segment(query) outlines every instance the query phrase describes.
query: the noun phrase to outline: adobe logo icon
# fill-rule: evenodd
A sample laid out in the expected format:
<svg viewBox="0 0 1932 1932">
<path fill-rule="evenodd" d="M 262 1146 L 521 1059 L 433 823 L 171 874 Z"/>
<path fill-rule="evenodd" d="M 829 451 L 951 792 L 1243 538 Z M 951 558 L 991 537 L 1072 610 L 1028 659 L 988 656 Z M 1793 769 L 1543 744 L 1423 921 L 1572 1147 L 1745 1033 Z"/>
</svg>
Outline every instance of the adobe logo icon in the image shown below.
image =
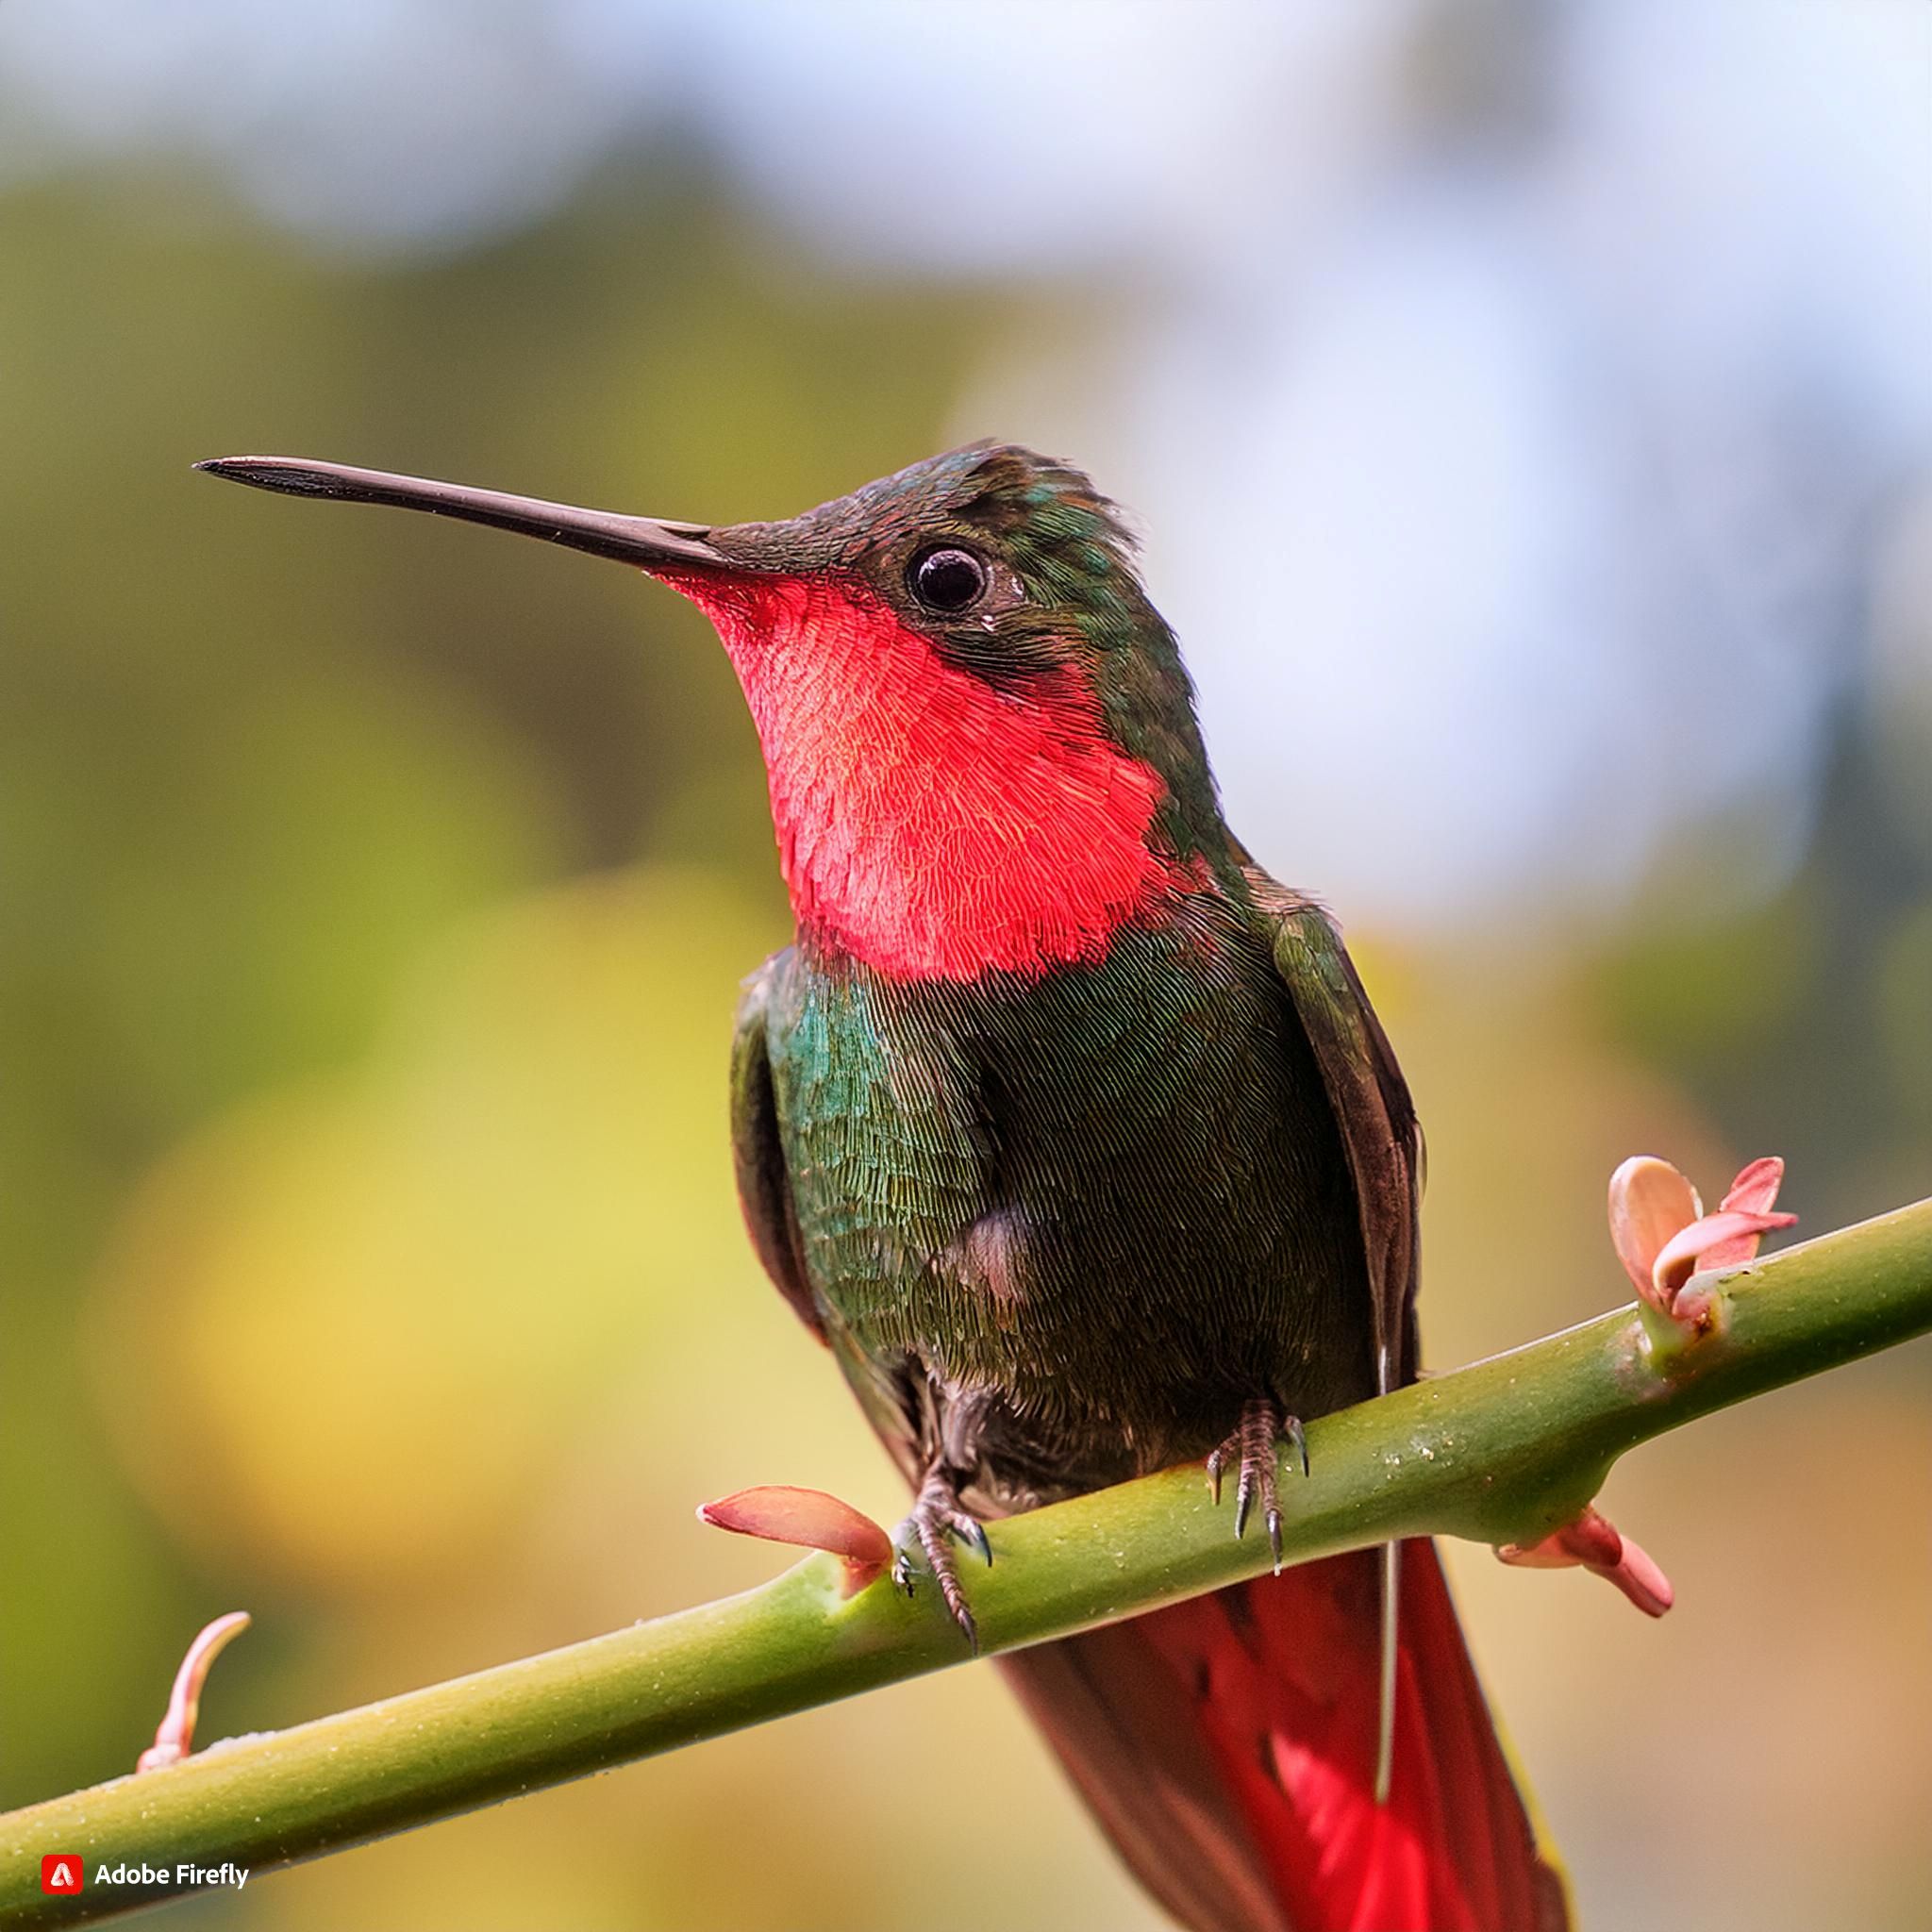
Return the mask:
<svg viewBox="0 0 1932 1932">
<path fill-rule="evenodd" d="M 84 1885 L 83 1859 L 77 1855 L 46 1855 L 42 1858 L 41 1888 L 44 1894 L 80 1893 Z"/>
</svg>

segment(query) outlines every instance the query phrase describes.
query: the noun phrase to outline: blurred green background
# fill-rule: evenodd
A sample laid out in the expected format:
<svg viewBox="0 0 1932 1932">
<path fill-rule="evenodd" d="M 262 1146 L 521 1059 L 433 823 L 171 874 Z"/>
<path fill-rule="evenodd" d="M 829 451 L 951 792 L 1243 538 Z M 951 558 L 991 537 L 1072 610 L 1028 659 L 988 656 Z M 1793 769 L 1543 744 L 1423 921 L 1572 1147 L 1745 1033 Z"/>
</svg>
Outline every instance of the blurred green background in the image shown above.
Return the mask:
<svg viewBox="0 0 1932 1932">
<path fill-rule="evenodd" d="M 1338 907 L 1413 1082 L 1430 1136 L 1424 1346 L 1446 1365 L 1589 1316 L 1626 1295 L 1602 1222 L 1605 1177 L 1631 1151 L 1670 1155 L 1711 1195 L 1747 1156 L 1782 1152 L 1807 1233 L 1926 1192 L 1932 1131 L 1932 17 L 1916 6 L 1056 6 L 360 4 L 320 10 L 11 0 L 0 22 L 0 1278 L 5 1312 L 0 1780 L 11 1804 L 130 1769 L 193 1629 L 231 1607 L 256 1615 L 207 1696 L 202 1737 L 281 1724 L 688 1604 L 768 1574 L 774 1554 L 701 1529 L 693 1504 L 758 1480 L 821 1485 L 890 1521 L 903 1498 L 831 1369 L 758 1274 L 731 1198 L 723 1079 L 737 978 L 787 937 L 755 742 L 726 664 L 694 612 L 610 566 L 428 521 L 272 501 L 190 474 L 196 457 L 286 450 L 703 521 L 782 516 L 956 441 L 1010 436 L 1083 460 L 1145 520 L 1150 582 L 1189 645 L 1235 824 L 1274 868 Z M 1606 1501 L 1674 1577 L 1680 1606 L 1657 1626 L 1581 1574 L 1506 1573 L 1479 1549 L 1450 1552 L 1475 1649 L 1598 1927 L 1917 1926 L 1932 1879 L 1932 1356 L 1923 1344 L 1737 1411 L 1634 1457 Z M 181 1926 L 466 1928 L 1152 1927 L 991 1673 L 967 1670 L 176 1907 Z"/>
</svg>

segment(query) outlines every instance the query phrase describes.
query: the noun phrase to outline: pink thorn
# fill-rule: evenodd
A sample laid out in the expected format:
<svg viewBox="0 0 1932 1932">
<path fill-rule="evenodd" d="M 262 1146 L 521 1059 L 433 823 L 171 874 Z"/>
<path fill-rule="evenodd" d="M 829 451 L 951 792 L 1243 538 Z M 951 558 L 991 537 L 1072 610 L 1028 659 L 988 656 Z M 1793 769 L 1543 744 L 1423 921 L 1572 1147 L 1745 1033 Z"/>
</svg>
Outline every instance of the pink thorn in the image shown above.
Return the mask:
<svg viewBox="0 0 1932 1932">
<path fill-rule="evenodd" d="M 154 1771 L 180 1761 L 191 1755 L 202 1690 L 214 1660 L 232 1639 L 251 1624 L 249 1613 L 239 1611 L 225 1614 L 208 1624 L 192 1641 L 175 1676 L 167 1711 L 156 1733 L 155 1741 L 137 1760 L 136 1774 Z"/>
<path fill-rule="evenodd" d="M 1784 1161 L 1775 1156 L 1757 1158 L 1741 1170 L 1720 1204 L 1720 1210 L 1769 1217 L 1767 1226 L 1791 1225 L 1796 1216 L 1772 1217 L 1772 1213 L 1784 1175 Z M 1701 1262 L 1706 1269 L 1729 1268 L 1749 1260 L 1755 1256 L 1758 1242 L 1755 1237 L 1741 1235 L 1706 1250 Z"/>
<path fill-rule="evenodd" d="M 1785 1174 L 1785 1162 L 1779 1157 L 1762 1157 L 1748 1163 L 1739 1174 L 1720 1204 L 1721 1208 L 1747 1212 L 1769 1212 L 1774 1207 Z"/>
<path fill-rule="evenodd" d="M 1536 1568 L 1582 1567 L 1612 1583 L 1631 1603 L 1650 1616 L 1662 1617 L 1674 1604 L 1674 1590 L 1658 1565 L 1633 1540 L 1624 1537 L 1594 1507 L 1587 1507 L 1578 1517 L 1532 1546 L 1504 1545 L 1495 1550 L 1500 1560 L 1512 1566 Z"/>
<path fill-rule="evenodd" d="M 1790 1213 L 1751 1213 L 1722 1209 L 1684 1226 L 1665 1243 L 1653 1263 L 1654 1299 L 1674 1313 L 1678 1294 L 1693 1274 L 1701 1269 L 1735 1266 L 1753 1257 L 1764 1232 L 1792 1225 L 1798 1217 Z"/>
<path fill-rule="evenodd" d="M 1623 1161 L 1611 1176 L 1608 1191 L 1608 1217 L 1612 1241 L 1619 1257 L 1639 1292 L 1645 1300 L 1657 1301 L 1652 1272 L 1659 1254 L 1674 1234 L 1701 1216 L 1701 1204 L 1690 1182 L 1673 1164 L 1655 1156 L 1638 1156 Z"/>
<path fill-rule="evenodd" d="M 1662 1617 L 1673 1606 L 1674 1599 L 1674 1588 L 1658 1565 L 1633 1539 L 1623 1537 L 1621 1561 L 1612 1569 L 1595 1571 L 1612 1582 L 1633 1605 L 1651 1617 Z"/>
<path fill-rule="evenodd" d="M 773 1541 L 824 1550 L 841 1559 L 845 1574 L 844 1593 L 849 1597 L 874 1580 L 891 1563 L 893 1552 L 890 1537 L 875 1522 L 844 1502 L 821 1491 L 787 1486 L 757 1486 L 697 1507 L 699 1520 L 725 1530 Z"/>
<path fill-rule="evenodd" d="M 1576 1519 L 1554 1532 L 1554 1538 L 1569 1555 L 1572 1561 L 1591 1569 L 1611 1570 L 1623 1560 L 1624 1541 L 1614 1525 L 1592 1507 L 1587 1507 Z"/>
<path fill-rule="evenodd" d="M 1705 1215 L 1695 1191 L 1677 1168 L 1657 1157 L 1640 1155 L 1623 1162 L 1612 1175 L 1608 1192 L 1608 1217 L 1613 1246 L 1643 1302 L 1690 1338 L 1716 1327 L 1722 1311 L 1715 1294 L 1684 1295 L 1685 1287 L 1695 1272 L 1733 1268 L 1754 1257 L 1763 1232 L 1792 1225 L 1796 1217 L 1773 1211 L 1785 1171 L 1782 1159 L 1770 1156 L 1749 1162 L 1736 1177 L 1716 1214 Z"/>
</svg>

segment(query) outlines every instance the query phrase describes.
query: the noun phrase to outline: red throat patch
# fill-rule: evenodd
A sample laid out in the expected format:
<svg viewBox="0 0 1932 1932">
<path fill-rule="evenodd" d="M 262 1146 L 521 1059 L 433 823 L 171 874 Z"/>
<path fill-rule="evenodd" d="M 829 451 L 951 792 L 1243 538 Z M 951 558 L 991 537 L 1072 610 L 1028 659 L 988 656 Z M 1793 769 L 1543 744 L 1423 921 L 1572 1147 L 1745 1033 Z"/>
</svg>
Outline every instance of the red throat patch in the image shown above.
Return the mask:
<svg viewBox="0 0 1932 1932">
<path fill-rule="evenodd" d="M 721 579 L 664 573 L 665 578 L 712 617 L 741 682 L 762 744 L 783 872 L 801 931 L 895 977 L 968 979 L 989 970 L 1028 973 L 1101 957 L 1116 929 L 1145 919 L 1187 881 L 1181 867 L 1148 849 L 1147 833 L 1166 791 L 1161 778 L 1106 737 L 1094 694 L 1072 670 L 1032 678 L 1022 694 L 1003 691 L 946 659 L 863 584 L 782 577 Z"/>
</svg>

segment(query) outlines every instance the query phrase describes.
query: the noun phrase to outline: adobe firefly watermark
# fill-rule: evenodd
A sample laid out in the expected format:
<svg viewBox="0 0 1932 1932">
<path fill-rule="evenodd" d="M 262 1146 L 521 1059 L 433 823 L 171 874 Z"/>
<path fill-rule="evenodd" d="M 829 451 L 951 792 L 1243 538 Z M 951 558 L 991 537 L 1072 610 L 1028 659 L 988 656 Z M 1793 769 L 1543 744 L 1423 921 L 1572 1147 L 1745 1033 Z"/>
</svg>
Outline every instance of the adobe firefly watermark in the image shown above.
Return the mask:
<svg viewBox="0 0 1932 1932">
<path fill-rule="evenodd" d="M 213 1867 L 184 1861 L 171 1868 L 125 1861 L 112 1864 L 98 1862 L 90 1872 L 81 1855 L 53 1855 L 42 1857 L 41 1890 L 47 1895 L 77 1894 L 90 1886 L 183 1890 L 228 1887 L 240 1890 L 248 1881 L 251 1869 L 229 1860 Z"/>
</svg>

